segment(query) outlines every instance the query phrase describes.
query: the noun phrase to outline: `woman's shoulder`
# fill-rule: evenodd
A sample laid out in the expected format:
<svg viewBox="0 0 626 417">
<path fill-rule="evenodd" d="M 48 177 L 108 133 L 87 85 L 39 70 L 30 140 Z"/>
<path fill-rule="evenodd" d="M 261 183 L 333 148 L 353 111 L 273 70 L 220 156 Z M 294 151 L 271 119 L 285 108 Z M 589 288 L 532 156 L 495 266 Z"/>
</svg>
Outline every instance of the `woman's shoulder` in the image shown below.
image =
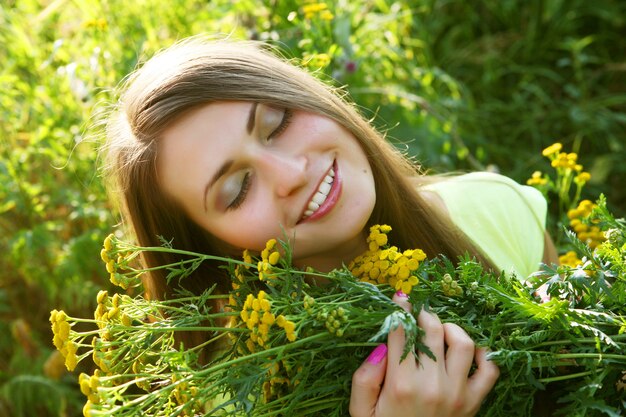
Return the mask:
<svg viewBox="0 0 626 417">
<path fill-rule="evenodd" d="M 511 199 L 517 200 L 521 199 L 532 206 L 545 204 L 545 200 L 542 194 L 535 188 L 520 184 L 514 180 L 508 177 L 497 173 L 480 171 L 459 175 L 438 177 L 419 187 L 420 191 L 430 191 L 437 194 L 446 201 L 457 200 L 461 200 L 467 203 L 472 200 L 481 201 L 484 203 L 491 202 L 511 203 Z"/>
<path fill-rule="evenodd" d="M 488 172 L 475 172 L 467 174 L 435 178 L 418 187 L 418 192 L 422 195 L 429 195 L 428 200 L 440 202 L 444 207 L 451 221 L 484 251 L 500 269 L 513 272 L 522 278 L 535 271 L 543 253 L 543 238 L 547 205 L 546 201 L 542 194 L 535 188 L 519 184 L 515 180 L 499 174 Z"/>
<path fill-rule="evenodd" d="M 473 186 L 471 185 L 486 186 L 491 185 L 495 186 L 510 187 L 514 188 L 521 185 L 509 177 L 497 173 L 486 171 L 478 171 L 469 173 L 454 175 L 437 176 L 425 184 L 425 188 L 433 188 L 435 189 L 454 185 Z"/>
</svg>

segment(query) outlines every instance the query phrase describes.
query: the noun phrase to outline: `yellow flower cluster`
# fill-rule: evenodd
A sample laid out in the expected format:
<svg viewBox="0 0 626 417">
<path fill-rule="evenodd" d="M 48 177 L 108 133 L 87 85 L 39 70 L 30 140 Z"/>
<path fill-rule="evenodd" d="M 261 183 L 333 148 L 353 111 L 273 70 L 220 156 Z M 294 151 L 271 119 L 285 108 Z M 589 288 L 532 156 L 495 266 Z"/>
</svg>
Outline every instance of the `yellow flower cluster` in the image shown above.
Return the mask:
<svg viewBox="0 0 626 417">
<path fill-rule="evenodd" d="M 261 347 L 266 347 L 269 340 L 270 332 L 273 325 L 277 326 L 284 329 L 286 337 L 289 341 L 296 341 L 295 323 L 286 319 L 283 315 L 276 316 L 271 310 L 271 301 L 265 291 L 260 290 L 255 298 L 252 294 L 248 295 L 239 316 L 241 319 L 251 331 L 249 338 L 245 343 L 249 351 L 254 352 L 257 345 Z"/>
<path fill-rule="evenodd" d="M 85 28 L 89 28 L 91 27 L 102 30 L 106 29 L 108 27 L 108 23 L 106 19 L 102 18 L 97 18 L 99 19 L 91 19 L 87 20 L 82 24 Z"/>
<path fill-rule="evenodd" d="M 564 254 L 559 256 L 559 261 L 561 265 L 565 265 L 569 266 L 573 268 L 577 266 L 582 264 L 582 260 L 578 258 L 578 257 L 575 251 L 569 251 Z"/>
<path fill-rule="evenodd" d="M 305 19 L 312 19 L 315 15 L 319 15 L 319 18 L 323 20 L 331 20 L 335 17 L 328 9 L 328 5 L 325 3 L 313 3 L 302 6 L 302 11 L 304 15 Z"/>
<path fill-rule="evenodd" d="M 117 293 L 113 295 L 113 297 L 109 298 L 108 291 L 104 290 L 98 291 L 97 300 L 97 306 L 94 313 L 94 317 L 100 329 L 103 329 L 108 321 L 120 317 L 120 312 L 119 306 L 120 302 L 120 297 Z M 130 319 L 128 316 L 122 315 L 122 322 L 126 325 L 130 325 Z M 107 306 L 107 301 L 110 301 L 111 305 L 110 310 Z"/>
<path fill-rule="evenodd" d="M 558 170 L 560 169 L 572 171 L 579 173 L 574 178 L 574 182 L 580 186 L 584 185 L 591 177 L 590 173 L 586 172 L 583 172 L 583 166 L 577 163 L 578 155 L 575 153 L 571 153 L 561 152 L 562 148 L 562 144 L 557 142 L 549 146 L 542 151 L 542 155 L 550 159 L 551 161 L 551 166 Z M 536 171 L 528 181 L 539 181 L 540 176 L 534 176 L 539 171 Z M 529 184 L 530 185 L 536 185 L 534 184 Z"/>
<path fill-rule="evenodd" d="M 77 346 L 70 338 L 70 325 L 68 322 L 68 315 L 63 311 L 57 311 L 56 309 L 51 311 L 50 317 L 50 321 L 52 325 L 53 337 L 53 343 L 64 358 L 66 367 L 69 371 L 73 371 L 78 363 L 78 359 L 76 354 L 77 350 Z"/>
<path fill-rule="evenodd" d="M 273 272 L 273 267 L 279 262 L 280 258 L 280 253 L 275 249 L 277 241 L 274 239 L 269 239 L 266 244 L 265 249 L 262 250 L 261 255 L 261 259 L 258 263 L 257 267 L 259 274 L 259 279 L 262 281 L 266 279 L 270 279 L 275 277 L 275 274 Z"/>
<path fill-rule="evenodd" d="M 564 168 L 578 171 L 582 170 L 582 165 L 577 164 L 577 160 L 578 156 L 576 153 L 568 153 L 562 152 L 557 154 L 551 158 L 551 166 L 555 168 Z"/>
<path fill-rule="evenodd" d="M 330 64 L 331 60 L 331 56 L 325 53 L 319 53 L 313 54 L 303 53 L 302 63 L 303 65 L 313 70 L 317 70 L 322 69 L 326 67 Z"/>
<path fill-rule="evenodd" d="M 268 340 L 270 327 L 275 323 L 276 319 L 275 315 L 271 311 L 271 303 L 264 291 L 259 291 L 257 298 L 249 293 L 241 311 L 240 316 L 242 320 L 252 332 L 250 335 L 249 342 L 258 344 L 263 347 Z"/>
<path fill-rule="evenodd" d="M 589 245 L 589 247 L 593 249 L 606 240 L 604 232 L 602 232 L 598 226 L 592 226 L 585 224 L 582 220 L 588 217 L 593 209 L 596 205 L 589 200 L 582 200 L 576 208 L 568 211 L 567 215 L 570 220 L 570 226 L 576 233 L 579 239 Z"/>
<path fill-rule="evenodd" d="M 284 329 L 286 336 L 287 340 L 291 342 L 295 341 L 297 337 L 295 330 L 295 323 L 287 319 L 282 315 L 279 315 L 276 319 L 276 324 L 280 327 Z"/>
<path fill-rule="evenodd" d="M 122 253 L 117 253 L 114 243 L 113 243 L 114 235 L 110 234 L 104 239 L 103 248 L 100 253 L 102 261 L 106 264 L 106 269 L 110 276 L 110 282 L 124 289 L 127 289 L 129 285 L 128 281 L 124 275 L 119 272 L 119 267 L 126 264 L 125 258 Z"/>
<path fill-rule="evenodd" d="M 179 405 L 185 405 L 189 406 L 192 405 L 191 402 L 195 402 L 199 391 L 197 386 L 191 386 L 187 381 L 181 381 L 182 378 L 176 374 L 173 374 L 171 378 L 172 384 L 176 386 L 174 388 L 170 394 L 170 399 L 174 401 Z M 188 415 L 185 411 L 182 415 Z M 197 404 L 198 407 L 201 404 Z"/>
<path fill-rule="evenodd" d="M 128 327 L 132 326 L 132 318 L 120 310 L 120 305 L 122 302 L 122 298 L 128 296 L 121 296 L 116 293 L 110 298 L 106 290 L 100 290 L 97 296 L 97 306 L 94 315 L 95 321 L 100 330 L 99 334 L 102 340 L 107 341 L 111 341 L 115 339 L 108 327 L 109 322 L 114 321 Z M 99 338 L 95 337 L 92 339 L 93 355 L 93 361 L 103 372 L 110 373 L 110 366 L 113 361 L 113 353 L 110 349 L 99 350 L 97 344 Z"/>
<path fill-rule="evenodd" d="M 279 362 L 278 361 L 268 364 L 267 369 L 267 373 L 270 378 L 263 383 L 263 399 L 264 403 L 268 403 L 289 393 L 289 388 L 293 386 L 297 386 L 300 382 L 300 380 L 294 376 L 303 368 L 301 366 L 295 369 L 284 359 Z"/>
<path fill-rule="evenodd" d="M 235 280 L 231 283 L 234 290 L 238 290 L 243 283 L 245 282 L 244 271 L 250 269 L 249 265 L 238 264 L 235 268 L 234 272 Z M 252 257 L 247 249 L 243 251 L 242 257 L 243 261 L 247 264 L 252 264 Z M 238 306 L 237 302 L 232 293 L 229 299 L 229 304 L 234 307 Z M 237 291 L 235 295 L 240 295 Z"/>
<path fill-rule="evenodd" d="M 111 372 L 110 366 L 113 358 L 112 352 L 97 349 L 98 338 L 93 336 L 92 342 L 93 352 L 92 357 L 93 361 L 103 372 L 107 373 Z"/>
<path fill-rule="evenodd" d="M 98 388 L 100 385 L 99 372 L 97 369 L 92 377 L 84 373 L 79 374 L 79 384 L 81 392 L 88 398 L 88 403 L 95 404 L 99 404 L 101 400 L 98 394 Z"/>
<path fill-rule="evenodd" d="M 234 270 L 234 279 L 231 284 L 234 291 L 230 293 L 228 304 L 226 308 L 229 311 L 237 311 L 241 310 L 240 292 L 238 290 L 245 281 L 244 271 L 250 269 L 250 264 L 252 264 L 252 257 L 247 249 L 243 251 L 242 256 L 243 260 L 247 265 L 238 264 Z M 237 316 L 231 316 L 229 322 L 229 327 L 236 327 L 239 319 Z M 233 342 L 237 340 L 237 334 L 228 331 L 229 339 Z"/>
<path fill-rule="evenodd" d="M 367 239 L 368 249 L 365 253 L 357 257 L 350 263 L 349 268 L 353 275 L 360 280 L 376 284 L 388 284 L 397 290 L 409 294 L 414 286 L 418 284 L 418 278 L 411 273 L 417 270 L 421 262 L 426 258 L 426 254 L 420 249 L 416 249 L 400 251 L 396 246 L 388 246 L 387 234 L 391 231 L 391 227 L 387 225 L 375 225 L 370 228 L 370 233 Z"/>
</svg>

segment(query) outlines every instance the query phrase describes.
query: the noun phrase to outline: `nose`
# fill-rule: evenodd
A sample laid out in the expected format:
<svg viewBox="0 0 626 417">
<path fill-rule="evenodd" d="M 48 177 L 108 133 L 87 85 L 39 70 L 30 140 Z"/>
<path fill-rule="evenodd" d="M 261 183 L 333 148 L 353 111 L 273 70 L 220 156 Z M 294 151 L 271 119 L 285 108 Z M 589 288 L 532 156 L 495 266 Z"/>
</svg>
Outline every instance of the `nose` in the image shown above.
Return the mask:
<svg viewBox="0 0 626 417">
<path fill-rule="evenodd" d="M 306 156 L 302 155 L 294 155 L 269 151 L 271 152 L 264 152 L 260 157 L 258 162 L 264 176 L 270 182 L 273 189 L 277 196 L 282 197 L 287 197 L 291 195 L 307 183 L 307 172 L 308 160 Z"/>
</svg>

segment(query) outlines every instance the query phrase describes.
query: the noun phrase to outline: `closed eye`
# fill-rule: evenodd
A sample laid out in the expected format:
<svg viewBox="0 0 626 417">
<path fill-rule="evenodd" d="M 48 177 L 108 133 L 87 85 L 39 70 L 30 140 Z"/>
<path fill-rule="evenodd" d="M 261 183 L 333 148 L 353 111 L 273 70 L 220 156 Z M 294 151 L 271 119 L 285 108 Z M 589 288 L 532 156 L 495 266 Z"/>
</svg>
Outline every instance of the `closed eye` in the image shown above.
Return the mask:
<svg viewBox="0 0 626 417">
<path fill-rule="evenodd" d="M 241 180 L 237 194 L 227 206 L 225 210 L 234 210 L 240 207 L 244 202 L 250 189 L 252 180 L 251 173 L 250 171 L 246 171 Z M 271 132 L 267 137 L 268 141 L 280 136 L 289 126 L 294 112 L 290 109 L 285 108 L 279 123 Z M 280 109 L 271 109 L 278 112 Z"/>
<path fill-rule="evenodd" d="M 268 139 L 269 140 L 277 137 L 286 130 L 290 123 L 294 112 L 290 109 L 284 109 L 283 114 L 281 121 L 277 127 L 269 134 Z"/>
<path fill-rule="evenodd" d="M 240 189 L 238 193 L 232 201 L 227 206 L 226 210 L 233 210 L 238 208 L 244 202 L 250 188 L 251 180 L 251 174 L 248 170 L 244 175 L 241 182 Z"/>
</svg>

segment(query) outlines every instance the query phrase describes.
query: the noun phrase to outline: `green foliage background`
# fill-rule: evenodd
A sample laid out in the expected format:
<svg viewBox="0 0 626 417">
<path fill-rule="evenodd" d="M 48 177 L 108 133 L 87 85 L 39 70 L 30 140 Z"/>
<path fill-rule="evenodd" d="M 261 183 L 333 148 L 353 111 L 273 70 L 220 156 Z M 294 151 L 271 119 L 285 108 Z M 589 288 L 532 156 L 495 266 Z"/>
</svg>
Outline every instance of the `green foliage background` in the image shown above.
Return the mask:
<svg viewBox="0 0 626 417">
<path fill-rule="evenodd" d="M 390 138 L 435 172 L 493 168 L 522 182 L 536 169 L 548 170 L 548 163 L 540 154 L 541 149 L 557 140 L 578 154 L 593 178 L 585 190 L 592 199 L 604 192 L 615 215 L 623 217 L 626 205 L 626 36 L 626 2 L 618 0 L 446 0 L 336 0 L 325 3 L 334 18 L 326 21 L 319 12 L 306 17 L 303 1 L 206 0 L 140 1 L 104 0 L 4 0 L 0 10 L 0 415 L 27 416 L 78 416 L 84 400 L 77 388 L 76 375 L 56 374 L 48 318 L 51 308 L 61 308 L 74 316 L 91 316 L 98 289 L 110 287 L 98 256 L 101 242 L 119 220 L 107 200 L 97 169 L 98 129 L 92 127 L 102 103 L 114 102 L 113 88 L 143 58 L 183 37 L 200 33 L 229 34 L 234 37 L 268 40 L 281 47 L 286 56 L 314 65 L 327 55 L 330 59 L 317 75 L 337 85 L 346 85 L 346 91 Z"/>
</svg>

